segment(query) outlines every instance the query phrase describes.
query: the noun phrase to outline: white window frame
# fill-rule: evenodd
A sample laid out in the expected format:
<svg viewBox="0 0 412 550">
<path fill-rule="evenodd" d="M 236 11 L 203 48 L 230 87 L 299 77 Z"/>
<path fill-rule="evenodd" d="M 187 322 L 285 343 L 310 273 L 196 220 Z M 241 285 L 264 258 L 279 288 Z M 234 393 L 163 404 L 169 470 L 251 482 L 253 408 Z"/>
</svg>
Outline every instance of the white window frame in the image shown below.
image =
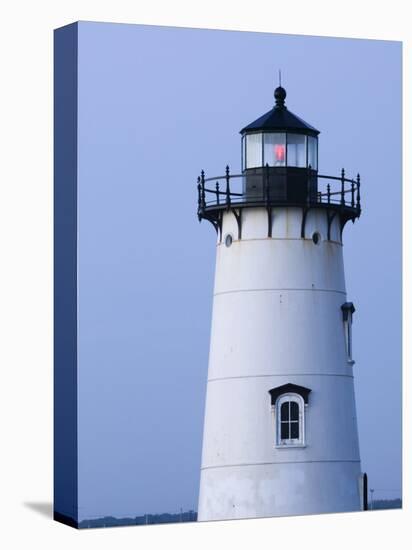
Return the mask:
<svg viewBox="0 0 412 550">
<path fill-rule="evenodd" d="M 277 399 L 274 407 L 275 411 L 275 423 L 276 427 L 275 444 L 275 448 L 306 447 L 305 438 L 305 402 L 301 395 L 294 393 L 286 393 L 279 396 Z M 297 403 L 299 408 L 299 438 L 287 439 L 281 439 L 281 407 L 283 403 L 291 401 Z"/>
</svg>

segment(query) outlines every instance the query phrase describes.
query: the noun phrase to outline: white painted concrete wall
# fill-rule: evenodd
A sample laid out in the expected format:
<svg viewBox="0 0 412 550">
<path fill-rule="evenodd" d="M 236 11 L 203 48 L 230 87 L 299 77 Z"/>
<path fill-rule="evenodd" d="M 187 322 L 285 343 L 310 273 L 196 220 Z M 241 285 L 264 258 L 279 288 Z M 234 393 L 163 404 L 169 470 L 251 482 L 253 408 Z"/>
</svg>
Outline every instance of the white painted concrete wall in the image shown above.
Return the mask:
<svg viewBox="0 0 412 550">
<path fill-rule="evenodd" d="M 242 239 L 237 241 L 237 223 L 231 211 L 224 215 L 222 244 L 218 243 L 203 445 L 198 517 L 200 521 L 219 519 L 274 516 L 360 510 L 359 485 L 360 465 L 352 366 L 347 361 L 341 306 L 346 300 L 342 249 L 339 220 L 333 221 L 331 241 L 326 241 L 327 231 L 326 214 L 320 210 L 310 210 L 306 225 L 306 239 L 300 238 L 302 210 L 292 208 L 274 209 L 272 238 L 267 238 L 267 212 L 263 209 L 243 209 Z M 268 391 L 287 382 L 310 388 L 309 403 L 305 408 L 305 448 L 275 448 L 275 414 Z M 225 247 L 224 238 L 229 232 L 235 239 L 230 247 Z M 315 246 L 311 236 L 317 230 L 321 235 L 321 242 Z"/>
</svg>

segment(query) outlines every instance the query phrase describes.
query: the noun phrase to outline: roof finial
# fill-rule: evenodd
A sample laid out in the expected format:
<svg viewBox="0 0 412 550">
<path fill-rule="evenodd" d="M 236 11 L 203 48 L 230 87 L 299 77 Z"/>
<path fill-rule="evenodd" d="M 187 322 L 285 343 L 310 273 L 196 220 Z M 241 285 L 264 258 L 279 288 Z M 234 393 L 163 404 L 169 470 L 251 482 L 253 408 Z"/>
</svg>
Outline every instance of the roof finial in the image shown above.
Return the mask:
<svg viewBox="0 0 412 550">
<path fill-rule="evenodd" d="M 275 101 L 275 108 L 278 109 L 286 109 L 285 102 L 286 95 L 286 91 L 281 85 L 281 69 L 278 69 L 278 73 L 279 85 L 275 90 L 274 93 Z"/>
<path fill-rule="evenodd" d="M 281 85 L 281 71 L 279 68 L 278 72 L 279 80 L 279 86 L 275 89 L 274 93 L 275 101 L 275 108 L 278 109 L 286 109 L 285 102 L 286 95 L 286 91 Z"/>
</svg>

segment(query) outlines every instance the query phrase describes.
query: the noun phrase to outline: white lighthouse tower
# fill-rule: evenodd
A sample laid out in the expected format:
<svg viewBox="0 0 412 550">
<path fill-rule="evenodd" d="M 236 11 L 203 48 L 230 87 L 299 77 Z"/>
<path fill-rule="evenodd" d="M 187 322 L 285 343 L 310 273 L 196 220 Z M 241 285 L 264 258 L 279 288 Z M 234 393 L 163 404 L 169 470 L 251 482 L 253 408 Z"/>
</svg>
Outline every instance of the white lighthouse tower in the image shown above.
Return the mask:
<svg viewBox="0 0 412 550">
<path fill-rule="evenodd" d="M 366 505 L 366 476 L 361 473 L 354 390 L 351 324 L 355 308 L 346 295 L 343 260 L 343 230 L 346 222 L 360 217 L 360 179 L 347 179 L 343 170 L 338 178 L 318 174 L 318 131 L 288 110 L 285 105 L 286 91 L 279 86 L 275 91 L 276 104 L 271 110 L 242 130 L 242 174 L 230 175 L 228 166 L 223 177 L 205 178 L 204 171 L 198 181 L 198 217 L 211 221 L 217 232 L 216 266 L 210 350 L 204 428 L 198 517 L 199 521 L 362 510 Z"/>
</svg>

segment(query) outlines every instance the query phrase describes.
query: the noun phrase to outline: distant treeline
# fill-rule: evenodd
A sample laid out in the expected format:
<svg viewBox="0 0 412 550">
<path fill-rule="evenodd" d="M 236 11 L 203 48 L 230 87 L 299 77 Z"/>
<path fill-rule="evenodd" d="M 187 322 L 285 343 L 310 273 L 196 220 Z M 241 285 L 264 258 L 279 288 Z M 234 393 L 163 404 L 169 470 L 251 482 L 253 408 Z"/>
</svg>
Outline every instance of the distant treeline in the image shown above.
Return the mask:
<svg viewBox="0 0 412 550">
<path fill-rule="evenodd" d="M 89 528 L 107 527 L 136 525 L 157 524 L 184 522 L 190 522 L 197 521 L 197 513 L 192 510 L 174 514 L 167 513 L 157 514 L 149 514 L 141 516 L 118 518 L 111 516 L 107 516 L 94 519 L 86 519 L 81 521 L 78 526 L 80 529 Z"/>
<path fill-rule="evenodd" d="M 402 508 L 402 499 L 398 498 L 397 499 L 383 500 L 373 500 L 373 503 L 369 503 L 369 508 L 372 509 L 393 509 Z"/>
<path fill-rule="evenodd" d="M 192 510 L 184 512 L 172 514 L 168 513 L 156 514 L 149 514 L 140 516 L 132 517 L 117 518 L 112 516 L 107 516 L 99 518 L 82 520 L 79 524 L 79 528 L 94 528 L 103 527 L 122 526 L 171 523 L 184 522 L 192 522 L 197 521 L 197 513 Z M 369 502 L 369 509 L 397 509 L 402 508 L 402 499 L 381 500 L 374 500 L 372 506 Z"/>
</svg>

